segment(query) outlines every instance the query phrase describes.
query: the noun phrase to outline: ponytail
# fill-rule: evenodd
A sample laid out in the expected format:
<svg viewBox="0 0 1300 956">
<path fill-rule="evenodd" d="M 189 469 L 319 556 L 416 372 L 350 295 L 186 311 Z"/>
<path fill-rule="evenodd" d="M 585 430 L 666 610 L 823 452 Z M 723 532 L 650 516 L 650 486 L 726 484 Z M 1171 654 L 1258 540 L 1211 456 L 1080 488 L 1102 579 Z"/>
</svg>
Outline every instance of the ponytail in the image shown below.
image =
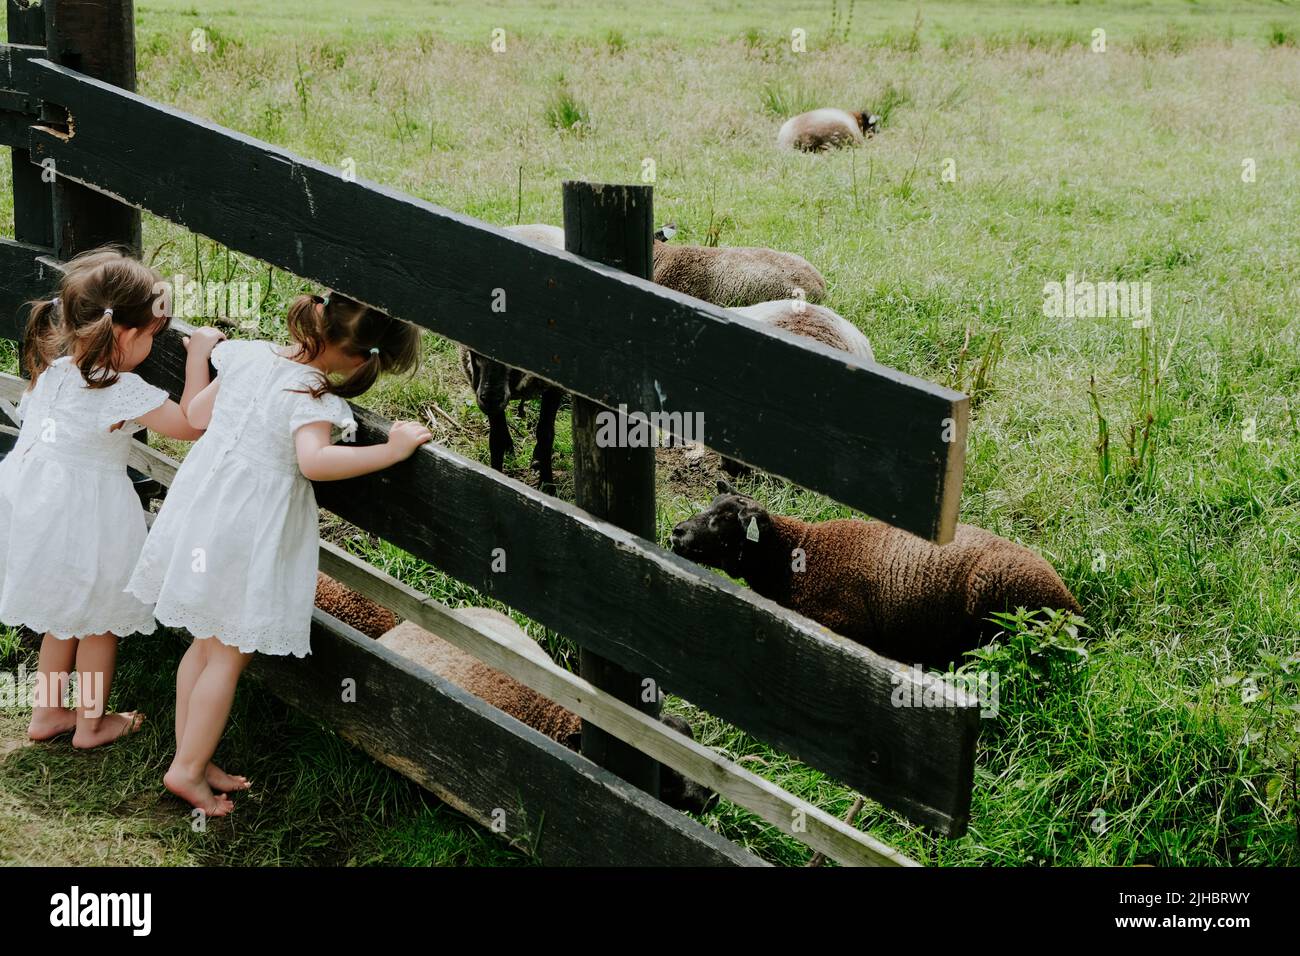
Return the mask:
<svg viewBox="0 0 1300 956">
<path fill-rule="evenodd" d="M 98 320 L 80 328 L 74 334 L 74 339 L 80 343 L 78 366 L 86 383 L 92 388 L 111 386 L 118 381 L 118 373 L 115 366 L 116 340 L 114 333 L 114 312 L 112 308 L 106 308 Z"/>
<path fill-rule="evenodd" d="M 364 361 L 342 380 L 332 381 L 322 373 L 318 382 L 307 391 L 316 399 L 328 393 L 347 399 L 358 397 L 373 387 L 381 373 L 413 370 L 419 364 L 419 331 L 415 326 L 332 291 L 328 297 L 300 295 L 289 308 L 287 323 L 291 335 L 301 347 L 308 363 L 332 345 L 348 353 L 364 356 Z"/>
<path fill-rule="evenodd" d="M 36 300 L 29 302 L 29 317 L 24 331 L 21 360 L 31 383 L 30 387 L 61 351 L 60 344 L 61 335 L 59 327 L 61 323 L 58 297 L 47 300 Z"/>
</svg>

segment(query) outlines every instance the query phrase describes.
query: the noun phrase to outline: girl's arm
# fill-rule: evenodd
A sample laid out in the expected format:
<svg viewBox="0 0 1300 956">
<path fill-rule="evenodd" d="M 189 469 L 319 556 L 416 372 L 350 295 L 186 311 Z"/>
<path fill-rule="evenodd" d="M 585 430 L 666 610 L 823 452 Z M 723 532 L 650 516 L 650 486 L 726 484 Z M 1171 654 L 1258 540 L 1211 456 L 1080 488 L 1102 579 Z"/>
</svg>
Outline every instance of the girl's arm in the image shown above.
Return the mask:
<svg viewBox="0 0 1300 956">
<path fill-rule="evenodd" d="M 313 481 L 326 481 L 346 479 L 378 471 L 409 458 L 419 446 L 432 439 L 432 434 L 416 422 L 400 421 L 393 423 L 385 444 L 355 447 L 330 444 L 330 421 L 318 421 L 301 426 L 294 434 L 296 452 L 300 470 L 305 477 Z"/>
<path fill-rule="evenodd" d="M 203 429 L 193 427 L 178 403 L 169 399 L 164 404 L 142 416 L 138 416 L 135 420 L 150 430 L 178 440 L 193 441 L 203 435 Z"/>
<path fill-rule="evenodd" d="M 184 342 L 187 352 L 185 385 L 179 404 L 170 400 L 147 414 L 135 419 L 148 429 L 178 440 L 192 441 L 202 436 L 211 415 L 211 401 L 215 398 L 216 382 L 209 383 L 208 364 L 210 355 L 216 344 L 226 337 L 214 328 L 204 327 L 195 330 Z M 196 422 L 192 406 L 198 396 L 205 395 L 212 393 L 208 398 L 206 413 Z"/>
<path fill-rule="evenodd" d="M 189 403 L 187 415 L 189 424 L 196 429 L 206 430 L 210 422 L 216 398 L 220 387 L 221 379 L 218 377 L 201 390 Z"/>
<path fill-rule="evenodd" d="M 214 347 L 225 338 L 224 334 L 212 327 L 201 327 L 193 330 L 192 334 L 184 338 L 184 344 L 187 351 L 185 383 L 180 402 L 180 408 L 188 417 L 191 403 L 210 383 L 209 368 L 209 358 Z"/>
</svg>

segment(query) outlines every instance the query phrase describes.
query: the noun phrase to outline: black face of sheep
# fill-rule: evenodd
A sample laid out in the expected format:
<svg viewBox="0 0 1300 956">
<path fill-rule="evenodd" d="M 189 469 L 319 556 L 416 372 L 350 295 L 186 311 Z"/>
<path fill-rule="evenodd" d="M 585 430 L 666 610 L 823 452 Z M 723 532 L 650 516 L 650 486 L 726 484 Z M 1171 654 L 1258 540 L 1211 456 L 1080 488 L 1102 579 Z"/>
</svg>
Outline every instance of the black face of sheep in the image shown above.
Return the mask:
<svg viewBox="0 0 1300 956">
<path fill-rule="evenodd" d="M 871 135 L 878 132 L 880 117 L 871 113 L 869 110 L 864 110 L 857 115 L 860 127 L 864 135 Z"/>
<path fill-rule="evenodd" d="M 734 576 L 739 572 L 742 553 L 747 543 L 760 540 L 771 525 L 770 517 L 762 505 L 752 498 L 735 493 L 727 482 L 719 480 L 717 485 L 719 494 L 706 510 L 675 525 L 671 538 L 671 547 L 674 553 L 701 564 L 721 568 Z"/>
</svg>

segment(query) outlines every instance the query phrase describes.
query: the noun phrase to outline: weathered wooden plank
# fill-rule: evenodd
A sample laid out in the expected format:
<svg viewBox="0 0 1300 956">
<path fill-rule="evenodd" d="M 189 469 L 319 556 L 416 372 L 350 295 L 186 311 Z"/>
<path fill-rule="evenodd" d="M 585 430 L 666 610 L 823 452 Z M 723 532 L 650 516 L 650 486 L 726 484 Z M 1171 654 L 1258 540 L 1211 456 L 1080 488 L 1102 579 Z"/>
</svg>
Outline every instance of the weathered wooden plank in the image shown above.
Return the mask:
<svg viewBox="0 0 1300 956">
<path fill-rule="evenodd" d="M 324 723 L 379 761 L 404 774 L 483 826 L 499 830 L 505 839 L 550 865 L 722 866 L 767 866 L 763 861 L 693 820 L 465 691 L 318 610 L 313 617 L 311 662 L 258 654 L 249 671 L 283 699 Z M 356 686 L 355 701 L 344 700 L 343 687 Z"/>
<path fill-rule="evenodd" d="M 35 159 L 56 158 L 60 174 L 112 194 L 243 252 L 348 293 L 511 365 L 526 368 L 607 407 L 650 413 L 704 413 L 704 443 L 734 458 L 786 477 L 908 530 L 942 542 L 949 540 L 956 522 L 968 402 L 957 392 L 860 360 L 563 252 L 523 242 L 494 227 L 370 183 L 346 181 L 338 171 L 37 59 L 30 64 L 39 97 L 69 108 L 77 125 L 73 138 L 34 128 L 30 146 Z M 492 310 L 504 290 L 506 311 Z"/>
</svg>

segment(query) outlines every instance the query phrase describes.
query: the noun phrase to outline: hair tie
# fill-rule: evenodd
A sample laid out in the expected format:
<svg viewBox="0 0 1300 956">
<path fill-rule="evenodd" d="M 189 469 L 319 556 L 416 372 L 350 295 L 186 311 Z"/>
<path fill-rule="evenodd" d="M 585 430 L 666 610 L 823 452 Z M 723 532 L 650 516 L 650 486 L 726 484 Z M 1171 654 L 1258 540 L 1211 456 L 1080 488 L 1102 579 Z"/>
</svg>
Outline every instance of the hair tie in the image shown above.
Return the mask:
<svg viewBox="0 0 1300 956">
<path fill-rule="evenodd" d="M 111 319 L 114 315 L 114 311 L 112 307 L 106 307 L 104 310 L 104 316 Z"/>
<path fill-rule="evenodd" d="M 369 354 L 372 356 L 378 355 L 380 353 L 380 349 L 377 347 L 373 347 L 369 350 Z"/>
<path fill-rule="evenodd" d="M 51 305 L 54 307 L 58 307 L 60 304 L 60 296 L 55 296 L 51 301 Z"/>
</svg>

